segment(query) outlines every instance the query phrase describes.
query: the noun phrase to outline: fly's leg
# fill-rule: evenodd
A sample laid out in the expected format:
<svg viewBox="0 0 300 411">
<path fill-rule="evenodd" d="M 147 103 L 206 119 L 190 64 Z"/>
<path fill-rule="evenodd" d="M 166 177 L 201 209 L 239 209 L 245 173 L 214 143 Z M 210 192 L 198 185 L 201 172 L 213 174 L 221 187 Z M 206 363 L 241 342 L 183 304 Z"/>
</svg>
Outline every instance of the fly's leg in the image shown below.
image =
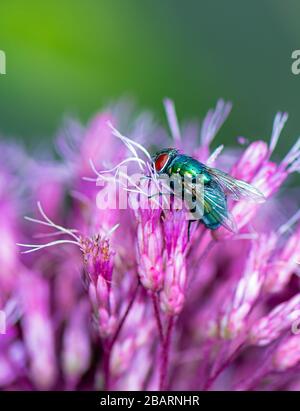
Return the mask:
<svg viewBox="0 0 300 411">
<path fill-rule="evenodd" d="M 191 224 L 196 220 L 189 220 L 188 225 L 188 243 L 190 240 L 190 234 Z"/>
<path fill-rule="evenodd" d="M 192 223 L 197 223 L 197 230 L 202 223 L 202 220 L 189 220 L 188 225 L 188 229 L 187 227 L 188 233 L 188 241 L 190 241 L 190 232 Z"/>
</svg>

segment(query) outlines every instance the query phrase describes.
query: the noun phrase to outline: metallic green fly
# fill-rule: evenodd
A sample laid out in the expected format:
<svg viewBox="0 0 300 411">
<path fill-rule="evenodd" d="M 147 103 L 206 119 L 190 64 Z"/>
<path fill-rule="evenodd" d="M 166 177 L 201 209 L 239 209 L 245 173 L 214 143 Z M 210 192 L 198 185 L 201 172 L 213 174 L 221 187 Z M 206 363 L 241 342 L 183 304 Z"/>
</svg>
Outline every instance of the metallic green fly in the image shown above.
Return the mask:
<svg viewBox="0 0 300 411">
<path fill-rule="evenodd" d="M 183 179 L 187 175 L 191 178 L 191 182 L 198 177 L 201 176 L 203 183 L 203 200 L 201 221 L 208 229 L 215 230 L 222 225 L 229 230 L 235 232 L 236 228 L 235 222 L 228 209 L 227 198 L 231 197 L 235 200 L 239 200 L 243 198 L 248 198 L 258 202 L 262 202 L 266 199 L 255 187 L 241 180 L 237 180 L 228 174 L 217 169 L 209 167 L 193 158 L 184 154 L 180 154 L 178 150 L 173 148 L 167 148 L 156 153 L 152 159 L 155 170 L 158 175 L 166 174 L 171 177 L 175 175 L 179 176 Z M 184 187 L 184 189 L 189 189 L 189 187 Z"/>
</svg>

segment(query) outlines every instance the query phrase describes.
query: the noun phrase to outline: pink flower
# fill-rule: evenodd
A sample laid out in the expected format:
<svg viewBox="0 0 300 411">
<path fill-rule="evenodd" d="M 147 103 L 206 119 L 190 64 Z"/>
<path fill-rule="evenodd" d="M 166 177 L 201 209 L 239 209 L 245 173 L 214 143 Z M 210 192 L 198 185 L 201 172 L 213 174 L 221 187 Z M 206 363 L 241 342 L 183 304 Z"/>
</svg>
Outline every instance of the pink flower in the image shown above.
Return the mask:
<svg viewBox="0 0 300 411">
<path fill-rule="evenodd" d="M 292 335 L 287 340 L 280 344 L 273 356 L 273 363 L 275 371 L 285 371 L 297 365 L 300 360 L 300 344 L 299 346 L 300 339 L 300 335 Z"/>
<path fill-rule="evenodd" d="M 156 125 L 148 112 L 135 117 L 124 102 L 96 115 L 86 128 L 71 120 L 56 139 L 60 159 L 43 161 L 33 159 L 16 146 L 1 145 L 0 199 L 2 244 L 0 251 L 0 307 L 10 314 L 7 334 L 0 337 L 0 389 L 180 390 L 271 390 L 294 389 L 300 385 L 296 372 L 299 366 L 298 331 L 300 306 L 299 287 L 299 212 L 283 223 L 281 215 L 299 207 L 296 188 L 281 195 L 281 189 L 290 174 L 300 170 L 300 139 L 280 162 L 273 160 L 273 153 L 287 118 L 286 113 L 277 113 L 274 122 L 270 142 L 240 139 L 241 147 L 230 149 L 220 143 L 212 153 L 211 146 L 232 105 L 220 100 L 199 125 L 195 122 L 182 125 L 178 122 L 174 103 L 167 99 L 165 105 L 169 129 Z M 169 209 L 163 206 L 165 198 L 151 157 L 158 148 L 173 147 L 254 186 L 264 194 L 266 201 L 262 204 L 246 199 L 234 201 L 228 196 L 228 207 L 237 225 L 236 234 L 223 227 L 211 232 L 202 223 L 188 221 L 171 196 Z M 115 209 L 102 207 L 98 201 L 104 193 L 115 194 Z M 152 182 L 157 192 L 149 194 L 144 188 Z M 21 216 L 27 211 L 34 215 L 22 223 Z M 16 162 L 23 163 L 24 173 L 19 173 Z M 23 242 L 20 254 L 16 241 Z M 107 182 L 115 183 L 105 192 Z M 119 207 L 120 199 L 128 205 Z M 14 309 L 9 309 L 11 302 L 16 302 Z M 132 175 L 138 175 L 137 181 L 132 181 Z"/>
<path fill-rule="evenodd" d="M 114 315 L 114 309 L 111 294 L 112 271 L 113 271 L 112 255 L 108 240 L 96 235 L 93 239 L 87 238 L 80 240 L 80 246 L 82 251 L 85 269 L 89 280 L 88 291 L 95 313 L 99 328 L 100 335 L 106 338 L 114 333 L 116 324 L 116 319 Z"/>
<path fill-rule="evenodd" d="M 91 359 L 91 346 L 90 346 L 88 321 L 89 315 L 89 307 L 86 300 L 82 300 L 74 310 L 66 328 L 64 334 L 63 341 L 62 362 L 62 366 L 64 373 L 69 385 L 69 387 L 74 388 L 82 376 L 89 368 Z"/>
<path fill-rule="evenodd" d="M 163 238 L 160 218 L 161 212 L 160 210 L 137 210 L 136 217 L 138 221 L 137 236 L 137 253 L 138 269 L 141 282 L 146 289 L 155 292 L 160 291 L 163 285 L 164 276 L 163 269 Z"/>
<path fill-rule="evenodd" d="M 265 282 L 264 287 L 266 291 L 271 292 L 279 292 L 283 290 L 290 280 L 293 273 L 297 271 L 297 265 L 300 260 L 300 227 L 299 224 L 294 233 L 289 237 L 280 251 L 276 255 L 270 265 Z"/>
<path fill-rule="evenodd" d="M 249 341 L 253 344 L 257 345 L 264 346 L 269 344 L 276 339 L 282 334 L 284 330 L 291 328 L 293 322 L 299 319 L 300 299 L 300 294 L 298 294 L 289 300 L 275 307 L 270 313 L 256 321 L 251 327 L 249 331 Z"/>
<path fill-rule="evenodd" d="M 220 322 L 220 333 L 223 338 L 235 338 L 247 324 L 246 320 L 251 310 L 255 305 L 256 301 L 259 297 L 263 285 L 265 280 L 267 264 L 277 240 L 275 233 L 268 236 L 262 234 L 257 240 L 253 241 L 249 255 L 247 259 L 245 267 L 241 277 L 235 286 L 235 288 L 232 294 L 225 304 L 225 311 L 222 316 Z"/>
<path fill-rule="evenodd" d="M 20 282 L 20 292 L 21 306 L 24 313 L 22 324 L 24 339 L 30 361 L 29 371 L 33 382 L 37 388 L 44 389 L 48 389 L 53 388 L 57 375 L 57 366 L 54 339 L 54 328 L 53 321 L 50 310 L 50 288 L 48 282 L 42 277 L 36 273 L 30 272 L 24 272 Z"/>
<path fill-rule="evenodd" d="M 164 286 L 160 295 L 160 301 L 162 310 L 169 315 L 177 315 L 182 310 L 185 298 L 185 293 L 187 273 L 185 254 L 188 240 L 188 221 L 186 221 L 184 212 L 166 213 L 164 221 L 165 244 L 166 252 L 166 267 L 164 277 Z"/>
</svg>

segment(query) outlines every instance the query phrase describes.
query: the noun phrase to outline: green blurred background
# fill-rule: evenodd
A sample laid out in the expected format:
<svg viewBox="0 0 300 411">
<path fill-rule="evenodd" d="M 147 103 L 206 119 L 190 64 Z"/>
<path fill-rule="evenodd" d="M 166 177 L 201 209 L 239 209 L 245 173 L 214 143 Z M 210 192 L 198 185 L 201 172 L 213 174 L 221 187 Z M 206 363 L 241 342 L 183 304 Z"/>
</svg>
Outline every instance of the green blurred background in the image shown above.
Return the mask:
<svg viewBox="0 0 300 411">
<path fill-rule="evenodd" d="M 106 103 L 123 96 L 133 96 L 140 107 L 153 110 L 158 120 L 165 122 L 163 115 L 162 100 L 167 95 L 175 100 L 179 119 L 200 117 L 222 97 L 233 102 L 233 112 L 220 135 L 221 140 L 231 144 L 236 136 L 243 135 L 252 139 L 259 137 L 269 138 L 273 118 L 277 110 L 286 110 L 291 114 L 279 149 L 292 143 L 300 132 L 300 77 L 291 73 L 291 54 L 294 49 L 300 49 L 300 1 L 264 0 L 255 1 L 227 0 L 210 1 L 192 0 L 65 0 L 44 2 L 31 0 L 0 0 L 0 48 L 7 53 L 7 75 L 0 76 L 0 133 L 6 137 L 23 139 L 31 148 L 37 140 L 52 139 L 66 114 L 74 115 L 84 122 Z"/>
</svg>

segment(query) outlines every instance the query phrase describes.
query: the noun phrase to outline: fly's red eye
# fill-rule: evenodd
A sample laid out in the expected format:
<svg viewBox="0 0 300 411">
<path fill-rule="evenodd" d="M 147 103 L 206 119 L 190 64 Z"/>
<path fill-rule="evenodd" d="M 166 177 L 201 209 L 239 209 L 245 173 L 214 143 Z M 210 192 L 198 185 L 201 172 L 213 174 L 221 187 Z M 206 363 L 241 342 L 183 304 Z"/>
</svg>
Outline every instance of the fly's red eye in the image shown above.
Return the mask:
<svg viewBox="0 0 300 411">
<path fill-rule="evenodd" d="M 157 172 L 161 171 L 166 164 L 168 160 L 169 157 L 168 154 L 164 153 L 165 154 L 161 154 L 156 158 L 155 163 L 155 168 Z"/>
</svg>

